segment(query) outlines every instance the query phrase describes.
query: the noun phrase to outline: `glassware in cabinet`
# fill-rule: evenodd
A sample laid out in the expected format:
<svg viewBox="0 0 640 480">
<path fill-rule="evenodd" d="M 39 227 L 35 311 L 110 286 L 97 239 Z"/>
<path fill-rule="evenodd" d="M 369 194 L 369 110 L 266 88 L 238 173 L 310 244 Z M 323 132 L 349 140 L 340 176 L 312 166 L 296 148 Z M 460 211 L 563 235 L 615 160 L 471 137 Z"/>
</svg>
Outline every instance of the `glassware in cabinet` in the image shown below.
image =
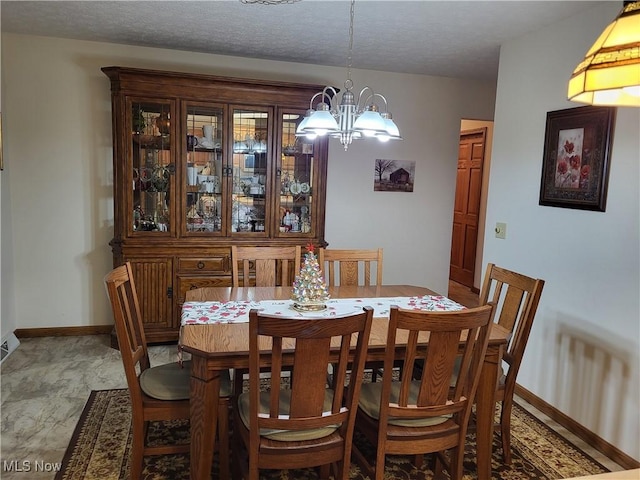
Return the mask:
<svg viewBox="0 0 640 480">
<path fill-rule="evenodd" d="M 302 235 L 313 234 L 314 226 L 314 218 L 316 214 L 314 197 L 317 186 L 317 168 L 314 141 L 304 138 L 295 136 L 295 130 L 304 117 L 304 112 L 296 113 L 286 112 L 281 114 L 282 127 L 281 132 L 281 156 L 279 170 L 280 177 L 279 188 L 278 229 L 281 236 Z"/>
<path fill-rule="evenodd" d="M 224 114 L 225 110 L 224 106 L 185 103 L 183 108 L 186 113 L 185 138 L 183 150 L 186 159 L 184 163 L 185 205 L 185 219 L 184 224 L 187 233 L 219 233 L 223 232 L 225 178 L 224 143 Z"/>
<path fill-rule="evenodd" d="M 171 146 L 171 103 L 133 99 L 128 108 L 130 125 L 131 141 L 130 145 L 132 198 L 131 203 L 131 223 L 133 232 L 171 232 L 171 192 L 173 188 L 175 165 L 173 161 Z"/>
<path fill-rule="evenodd" d="M 233 144 L 231 150 L 231 176 L 232 200 L 230 234 L 246 236 L 251 235 L 266 236 L 269 232 L 268 226 L 269 216 L 271 171 L 269 167 L 272 163 L 269 159 L 272 154 L 270 143 L 272 124 L 272 109 L 255 107 L 247 108 L 234 107 L 232 113 L 232 134 Z"/>
</svg>

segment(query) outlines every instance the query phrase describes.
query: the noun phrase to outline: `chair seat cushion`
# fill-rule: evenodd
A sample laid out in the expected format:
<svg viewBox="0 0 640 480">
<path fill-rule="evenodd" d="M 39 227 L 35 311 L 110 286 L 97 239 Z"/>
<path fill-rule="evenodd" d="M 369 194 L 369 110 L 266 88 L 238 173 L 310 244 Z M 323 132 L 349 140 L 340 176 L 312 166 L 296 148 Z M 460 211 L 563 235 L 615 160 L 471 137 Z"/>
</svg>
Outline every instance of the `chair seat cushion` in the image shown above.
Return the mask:
<svg viewBox="0 0 640 480">
<path fill-rule="evenodd" d="M 284 441 L 301 441 L 318 439 L 329 435 L 336 431 L 340 425 L 333 425 L 328 427 L 300 430 L 289 430 L 261 429 L 260 435 L 271 440 Z M 238 397 L 238 408 L 242 422 L 249 430 L 250 406 L 250 392 L 245 392 Z M 280 394 L 280 407 L 279 411 L 281 415 L 288 415 L 290 406 L 291 390 L 282 390 Z M 268 414 L 270 402 L 270 392 L 261 392 L 259 412 Z M 331 411 L 333 395 L 333 390 L 328 389 L 325 391 L 324 412 Z"/>
<path fill-rule="evenodd" d="M 147 369 L 142 372 L 139 377 L 140 385 L 145 394 L 155 399 L 172 401 L 189 399 L 190 395 L 190 375 L 191 361 L 185 361 L 182 366 L 176 362 L 153 367 Z M 230 376 L 228 371 L 223 371 L 220 376 L 220 397 L 230 396 L 232 392 Z"/>
<path fill-rule="evenodd" d="M 379 419 L 380 404 L 380 400 L 382 388 L 382 382 L 374 383 L 362 383 L 359 402 L 359 408 L 369 416 L 375 419 Z M 390 417 L 388 423 L 392 425 L 411 427 L 423 427 L 437 425 L 446 422 L 451 416 L 446 416 L 428 417 L 415 419 Z M 409 395 L 409 404 L 415 404 L 420 383 L 416 381 L 411 384 Z M 391 402 L 396 403 L 398 398 L 400 382 L 391 382 Z"/>
</svg>

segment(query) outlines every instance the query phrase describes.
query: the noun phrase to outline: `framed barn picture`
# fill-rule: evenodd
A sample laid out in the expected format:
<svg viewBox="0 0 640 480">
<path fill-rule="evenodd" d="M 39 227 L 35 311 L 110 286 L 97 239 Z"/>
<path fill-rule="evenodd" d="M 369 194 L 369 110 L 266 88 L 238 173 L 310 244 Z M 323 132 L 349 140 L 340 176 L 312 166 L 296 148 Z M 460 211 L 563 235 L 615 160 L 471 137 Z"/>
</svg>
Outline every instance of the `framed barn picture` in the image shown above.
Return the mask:
<svg viewBox="0 0 640 480">
<path fill-rule="evenodd" d="M 376 159 L 374 173 L 374 191 L 397 192 L 413 192 L 416 161 L 408 161 L 381 159 Z"/>
</svg>

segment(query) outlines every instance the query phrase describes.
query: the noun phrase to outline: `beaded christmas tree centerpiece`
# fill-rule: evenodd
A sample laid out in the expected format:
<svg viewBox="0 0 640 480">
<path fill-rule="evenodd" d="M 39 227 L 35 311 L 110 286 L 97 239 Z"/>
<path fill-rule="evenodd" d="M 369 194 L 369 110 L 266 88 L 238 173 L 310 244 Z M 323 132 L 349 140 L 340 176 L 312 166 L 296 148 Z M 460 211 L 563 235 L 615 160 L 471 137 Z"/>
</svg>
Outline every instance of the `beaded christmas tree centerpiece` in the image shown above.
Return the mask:
<svg viewBox="0 0 640 480">
<path fill-rule="evenodd" d="M 310 312 L 323 310 L 327 308 L 325 303 L 329 298 L 328 290 L 315 254 L 313 245 L 308 245 L 303 264 L 293 283 L 292 300 L 294 301 L 292 308 L 298 311 L 305 312 Z"/>
</svg>

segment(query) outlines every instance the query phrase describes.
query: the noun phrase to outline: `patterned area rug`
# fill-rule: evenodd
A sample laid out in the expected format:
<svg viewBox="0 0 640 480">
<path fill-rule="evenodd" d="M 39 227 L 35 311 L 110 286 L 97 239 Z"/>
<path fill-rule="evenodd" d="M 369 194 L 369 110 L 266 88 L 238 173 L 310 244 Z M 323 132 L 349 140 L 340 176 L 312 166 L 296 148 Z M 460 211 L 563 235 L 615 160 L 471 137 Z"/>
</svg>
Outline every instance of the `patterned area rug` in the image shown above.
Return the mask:
<svg viewBox="0 0 640 480">
<path fill-rule="evenodd" d="M 63 469 L 55 476 L 56 480 L 124 480 L 128 478 L 129 461 L 131 442 L 131 409 L 127 390 L 106 390 L 92 392 L 78 423 L 63 461 Z M 586 454 L 551 430 L 515 403 L 512 421 L 512 466 L 502 464 L 502 453 L 498 435 L 494 437 L 492 465 L 492 478 L 498 480 L 561 479 L 609 471 Z M 145 458 L 144 478 L 148 480 L 180 480 L 189 478 L 189 459 L 187 455 L 168 455 Z M 389 479 L 426 480 L 433 477 L 428 456 L 422 468 L 413 467 L 410 457 L 388 456 L 385 477 Z M 159 443 L 166 441 L 189 441 L 188 422 L 179 421 L 168 423 L 154 423 L 149 431 L 149 440 Z M 318 478 L 313 469 L 289 471 L 267 471 L 260 478 L 266 480 L 309 480 Z M 475 434 L 469 434 L 464 462 L 464 480 L 475 479 Z M 366 440 L 357 437 L 353 440 L 366 452 L 374 454 L 373 447 L 366 444 Z M 360 480 L 367 479 L 353 463 L 349 478 Z M 217 467 L 214 459 L 213 478 L 218 478 Z"/>
</svg>

